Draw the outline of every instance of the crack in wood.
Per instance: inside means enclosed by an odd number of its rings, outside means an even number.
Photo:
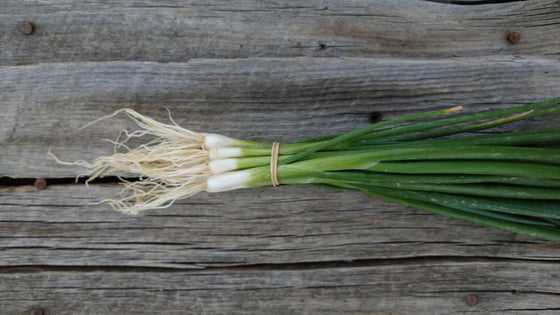
[[[439,265],[455,263],[461,264],[492,263],[516,263],[523,264],[529,262],[533,265],[546,264],[560,262],[560,260],[546,260],[500,257],[492,257],[480,256],[474,257],[452,256],[417,256],[385,259],[363,259],[348,261],[325,261],[284,263],[242,264],[236,265],[229,262],[222,265],[215,262],[210,263],[198,262],[166,262],[170,264],[189,266],[193,268],[145,266],[96,265],[85,266],[63,265],[22,265],[0,266],[0,274],[13,273],[61,272],[85,273],[94,271],[127,273],[134,272],[154,272],[183,273],[204,272],[213,271],[222,273],[246,271],[264,271],[311,270],[345,268],[379,267],[386,266],[404,266]],[[546,292],[552,294],[560,294],[556,293]]]
[[[11,187],[26,186],[33,185],[37,178],[29,178],[25,177],[19,178],[5,176],[0,178],[0,186]],[[55,185],[78,184],[83,184],[90,178],[86,176],[83,176],[78,178],[61,177],[55,178],[48,178],[44,179],[48,185]],[[122,183],[121,178],[127,181],[135,181],[139,179],[136,177],[123,177],[111,176],[107,176],[102,178],[98,178],[88,183],[89,185],[115,183]]]
[[[449,4],[458,5],[480,5],[497,4],[501,4],[517,2],[523,2],[527,0],[427,0],[425,1],[432,2]]]

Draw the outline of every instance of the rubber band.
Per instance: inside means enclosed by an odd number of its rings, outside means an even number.
[[[278,164],[277,166],[278,161],[279,149],[280,143],[276,142],[275,141],[272,145],[271,152],[270,173],[271,177],[271,182],[273,187],[274,187],[280,184],[277,178],[277,174]]]

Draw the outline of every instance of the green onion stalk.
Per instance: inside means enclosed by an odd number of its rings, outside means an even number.
[[[145,210],[167,207],[176,200],[189,197],[201,191],[218,192],[236,189],[269,186],[275,183],[291,185],[314,186],[330,189],[361,192],[368,195],[445,216],[547,240],[560,241],[560,128],[553,128],[480,134],[475,132],[514,122],[560,111],[560,97],[552,100],[514,107],[460,115],[456,113],[461,107],[410,115],[376,123],[342,134],[311,138],[298,142],[281,144],[276,153],[272,143],[241,140],[216,134],[198,133],[182,128],[175,123],[165,124],[142,115],[131,109],[122,109],[103,119],[124,113],[137,123],[141,129],[133,132],[123,131],[124,138],[115,140],[116,154],[100,157],[91,163],[83,161],[73,162],[89,169],[89,180],[109,175],[124,175],[135,180],[123,180],[124,187],[116,198],[104,200],[117,210],[129,214],[135,214]],[[148,136],[152,140],[135,148],[128,148],[129,139]]]

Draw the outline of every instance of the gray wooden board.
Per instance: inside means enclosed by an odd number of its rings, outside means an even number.
[[[255,0],[232,3],[225,1],[171,1],[159,2],[149,1],[89,2],[31,1],[4,2],[0,11],[0,65],[32,64],[44,62],[69,61],[144,60],[167,62],[184,62],[193,58],[222,58],[324,56],[378,57],[383,56],[416,57],[483,56],[491,54],[517,54],[560,55],[560,44],[557,33],[560,23],[560,5],[557,0],[521,1],[489,5],[466,6],[426,1],[403,0],[397,1],[266,1]],[[26,21],[32,22],[36,28],[34,35],[23,35],[19,27]],[[507,34],[516,30],[521,36],[521,40],[513,45],[506,40]]]
[[[355,193],[335,192],[312,188],[282,186],[213,194],[203,193],[169,207],[134,216],[124,216],[94,202],[114,195],[119,189],[117,182],[86,186],[71,181],[84,170],[56,164],[47,154],[49,149],[65,160],[90,159],[112,152],[112,145],[102,139],[114,140],[123,128],[134,129],[134,124],[122,115],[79,131],[79,127],[125,106],[160,120],[168,121],[167,107],[178,124],[196,131],[216,132],[244,139],[285,142],[348,130],[366,125],[370,114],[379,111],[384,119],[463,104],[465,112],[518,105],[560,96],[560,1],[411,1],[306,1],[298,4],[291,1],[196,2],[172,0],[103,2],[13,1],[0,4],[0,282],[0,314],[29,314],[32,307],[44,308],[45,314],[321,313],[426,314],[478,313],[483,314],[554,314],[558,312],[560,247],[556,244],[429,214]],[[560,114],[497,128],[504,130],[559,126]],[[47,178],[47,190],[37,190],[31,185],[35,177]],[[19,28],[27,21],[36,25],[33,35],[24,35]],[[505,38],[513,30],[522,38],[512,46]],[[476,295],[478,303],[470,307],[466,301]]]
[[[114,140],[123,128],[133,129],[133,124],[123,115],[79,131],[83,125],[123,107],[131,107],[148,116],[169,122],[167,107],[178,125],[200,132],[213,132],[244,139],[287,142],[315,136],[344,132],[367,124],[369,112],[380,112],[385,119],[407,114],[464,105],[467,112],[539,101],[558,96],[560,83],[560,62],[555,57],[507,57],[430,59],[372,58],[263,58],[230,60],[199,59],[186,63],[123,62],[54,63],[34,65],[0,67],[0,88],[3,92],[0,97],[4,112],[0,119],[0,141],[3,153],[0,157],[0,176],[25,177],[74,177],[84,170],[57,165],[47,153],[50,149],[64,160],[92,160],[100,155],[112,153],[113,147],[106,139]],[[559,115],[513,125],[515,129],[558,125]]]
[[[40,265],[55,266],[116,266],[192,268],[262,264],[280,264],[341,261],[347,262],[375,259],[397,259],[419,257],[487,257],[505,259],[560,260],[560,248],[556,243],[541,241],[434,215],[371,198],[357,193],[333,192],[320,189],[282,186],[213,194],[201,194],[178,203],[169,208],[149,211],[137,216],[127,216],[113,211],[106,205],[87,205],[116,194],[117,188],[112,185],[96,185],[86,188],[81,185],[54,185],[37,192],[32,186],[0,189],[3,205],[0,211],[0,245],[3,252],[2,266]]]
[[[557,263],[525,263],[517,261],[459,261],[443,259],[425,261],[421,260],[372,263],[366,266],[319,266],[315,268],[273,268],[249,267],[242,269],[223,269],[191,271],[115,270],[88,270],[80,271],[49,269],[24,269],[7,271],[0,274],[0,307],[5,315],[15,315],[39,305],[49,314],[234,314],[261,313],[284,314],[342,314],[463,314],[557,314],[560,285],[554,278],[560,276]],[[477,299],[475,305],[465,303],[473,296]]]

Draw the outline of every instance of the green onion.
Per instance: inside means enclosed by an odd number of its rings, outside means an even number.
[[[91,163],[83,162],[73,163],[90,169],[90,180],[107,175],[122,175],[139,178],[135,181],[125,182],[123,190],[117,198],[103,200],[119,211],[134,214],[144,210],[168,206],[178,199],[189,197],[201,191],[218,192],[233,189],[270,186],[273,181],[270,170],[274,170],[279,184],[315,186],[346,191],[355,191],[449,217],[548,240],[560,241],[560,127],[482,134],[480,131],[526,119],[560,112],[560,97],[547,101],[513,107],[461,115],[455,113],[460,107],[410,115],[377,123],[339,135],[328,135],[280,145],[277,165],[271,165],[272,143],[235,139],[220,135],[196,133],[173,124],[163,124],[129,109],[123,109],[107,117],[124,113],[137,122],[141,130],[121,133],[128,137],[115,141],[118,153],[100,158]],[[129,139],[150,135],[150,142],[132,149],[125,146]]]

